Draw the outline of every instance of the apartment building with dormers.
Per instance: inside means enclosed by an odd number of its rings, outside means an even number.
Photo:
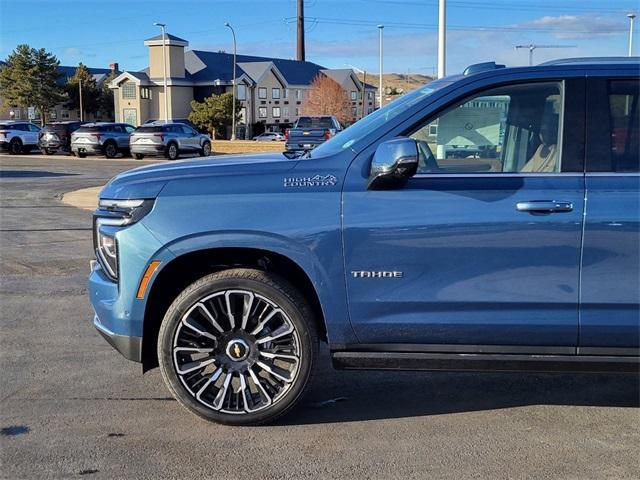
[[[241,118],[237,130],[237,138],[249,138],[264,131],[280,131],[292,125],[299,116],[302,103],[313,79],[318,75],[327,75],[341,85],[351,102],[354,121],[362,116],[362,98],[363,84],[351,69],[327,69],[312,62],[244,55],[236,55],[236,74],[237,96],[241,104]],[[191,110],[191,100],[202,101],[208,96],[232,91],[233,81],[233,54],[198,50],[188,50],[188,41],[167,33],[165,40],[166,56],[168,118],[175,119],[187,118]],[[116,121],[122,121],[135,125],[139,125],[149,120],[164,119],[163,65],[163,38],[159,35],[144,41],[149,50],[149,67],[139,72],[124,71],[109,84],[114,93]],[[375,109],[376,87],[367,84],[363,110],[368,114]]]

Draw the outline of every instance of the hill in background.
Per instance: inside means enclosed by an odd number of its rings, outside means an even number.
[[[393,99],[397,96],[414,90],[425,85],[434,79],[433,77],[420,74],[408,74],[389,73],[383,75],[383,84],[385,92],[385,103]],[[367,72],[367,83],[377,87],[379,84],[379,75],[375,73],[371,73]],[[362,81],[364,76],[358,73],[358,78]]]

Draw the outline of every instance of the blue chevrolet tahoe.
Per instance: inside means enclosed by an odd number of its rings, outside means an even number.
[[[190,412],[219,423],[242,425],[269,422],[289,410],[301,396],[317,364],[319,341],[327,342],[335,368],[400,370],[638,372],[640,340],[639,58],[567,59],[533,67],[508,68],[492,63],[473,65],[462,74],[434,81],[378,110],[310,152],[291,159],[279,153],[209,158],[143,167],[118,175],[103,188],[94,218],[95,256],[89,283],[97,330],[125,357],[143,364],[143,371],[159,366],[168,389]]]

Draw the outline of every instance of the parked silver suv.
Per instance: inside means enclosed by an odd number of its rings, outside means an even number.
[[[201,156],[209,156],[211,152],[211,140],[209,136],[198,132],[189,126],[178,122],[156,122],[143,125],[137,128],[130,138],[130,146],[131,152],[136,159],[141,159],[148,155],[163,155],[170,160],[176,160],[181,153],[197,153]]]
[[[119,152],[128,155],[129,147],[129,136],[136,129],[131,125],[124,123],[100,122],[85,124],[72,133],[71,138],[71,152],[81,158],[91,155],[104,155],[108,158],[115,158]]]

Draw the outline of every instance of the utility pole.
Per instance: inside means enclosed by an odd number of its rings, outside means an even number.
[[[83,79],[79,78],[79,96],[80,116],[80,120],[82,123],[83,119],[83,106],[82,87],[82,80]]]
[[[232,141],[236,140],[236,103],[235,105],[236,97],[236,60],[237,48],[235,32],[232,26],[226,21],[225,26],[231,30],[233,38],[233,74],[232,97],[232,132],[231,139]]]
[[[576,45],[544,45],[531,44],[527,45],[516,45],[514,49],[528,49],[529,53],[529,61],[528,65],[531,66],[533,65],[533,55],[535,50],[538,49],[562,48],[576,48]]]
[[[165,30],[166,24],[155,22],[154,25],[161,27],[162,37],[162,47],[163,69],[163,84],[164,106],[164,118],[165,122],[168,122],[168,108],[167,85],[166,57],[166,47]]]
[[[304,20],[304,0],[297,0],[297,46],[296,61],[305,61],[305,43]]]
[[[378,25],[377,27],[379,30],[379,90],[378,94],[379,98],[379,108],[382,108],[383,104],[383,94],[384,96],[383,87],[383,35],[384,25]]]
[[[633,39],[634,19],[636,18],[636,14],[634,13],[633,13],[626,14],[630,21],[629,32],[628,56],[631,57],[633,52]]]
[[[438,37],[438,78],[443,78],[446,74],[446,0],[439,0],[439,14]]]

